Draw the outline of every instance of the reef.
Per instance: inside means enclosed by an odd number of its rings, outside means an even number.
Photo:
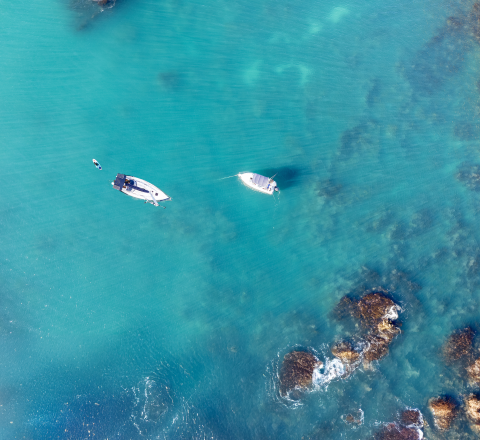
[[[363,122],[352,128],[345,131],[342,135],[340,141],[340,151],[342,155],[349,157],[356,153],[378,146],[378,140],[375,132],[377,127],[376,121],[372,120],[368,120],[367,122]]]
[[[445,25],[439,29],[438,33],[418,52],[411,67],[407,71],[407,76],[411,84],[418,92],[430,94],[435,92],[463,68],[467,52],[472,49],[472,39],[470,33],[475,34],[475,26],[473,25],[475,18],[474,6],[469,16],[457,17],[449,17],[446,21]]]
[[[472,36],[477,40],[480,41],[480,3],[476,2],[473,6],[468,17]]]
[[[472,346],[475,333],[470,327],[465,328],[465,329],[454,332],[448,339],[445,344],[443,348],[443,353],[447,362],[452,363],[472,354]]]
[[[480,358],[477,358],[474,362],[466,367],[466,369],[468,376],[471,381],[475,383],[480,384]]]
[[[311,386],[313,373],[316,368],[320,368],[324,365],[318,358],[311,353],[302,351],[294,351],[285,355],[280,372],[280,393],[284,396],[290,391],[294,389],[299,389],[306,390]]]
[[[443,430],[447,430],[449,429],[457,414],[457,406],[453,400],[449,397],[438,397],[430,400],[429,403],[429,407],[433,415],[435,424],[438,429]]]
[[[356,362],[360,357],[360,353],[354,350],[352,346],[349,342],[341,341],[334,344],[331,349],[332,354],[339,359],[345,364],[350,364]]]
[[[480,191],[480,165],[474,164],[462,164],[458,173],[457,172],[456,178],[471,190],[476,191]]]
[[[471,394],[467,397],[466,397],[464,402],[465,406],[465,411],[469,420],[472,421],[471,426],[473,430],[479,432],[480,430],[480,399],[476,394]]]

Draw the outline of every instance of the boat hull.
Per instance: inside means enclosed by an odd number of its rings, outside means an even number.
[[[126,179],[135,181],[135,186],[148,191],[149,192],[145,192],[139,191],[134,189],[128,190],[128,186],[121,189],[120,191],[125,194],[129,196],[134,198],[143,200],[150,203],[153,203],[152,197],[154,197],[157,202],[162,201],[168,201],[172,199],[161,190],[157,187],[150,183],[142,179],[132,176],[126,175]]]
[[[267,188],[257,185],[253,181],[254,173],[250,173],[239,173],[238,176],[240,180],[244,185],[253,190],[261,193],[269,195],[273,195],[275,191],[276,186],[277,186],[275,181],[270,181]]]

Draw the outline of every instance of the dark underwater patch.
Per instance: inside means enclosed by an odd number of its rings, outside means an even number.
[[[132,404],[131,397],[122,391],[118,394],[109,396],[105,394],[78,395],[55,410],[48,410],[40,411],[31,418],[26,434],[32,439],[72,439],[95,438],[112,438],[120,432],[126,437],[133,439],[137,437],[134,429],[129,429],[125,422],[129,420]]]
[[[330,199],[338,195],[343,189],[343,185],[332,179],[328,179],[318,183],[317,187],[318,189],[318,195],[325,198]]]
[[[176,91],[182,87],[183,79],[181,73],[177,71],[167,71],[165,72],[160,72],[158,75],[158,79],[163,89],[169,91]]]
[[[454,128],[454,132],[455,136],[462,140],[466,141],[477,140],[480,136],[480,127],[475,124],[463,122],[457,122]]]
[[[340,145],[339,150],[340,154],[349,157],[356,153],[360,153],[378,145],[377,136],[376,137],[377,123],[372,119],[370,119],[344,131],[340,139]]]
[[[274,178],[277,183],[278,187],[282,190],[290,188],[298,184],[302,172],[301,168],[294,166],[282,166],[282,167],[263,169],[257,173],[269,177],[275,176]]]
[[[456,178],[471,190],[476,191],[480,191],[480,165],[478,164],[463,163],[460,167],[458,173],[456,174]]]
[[[372,107],[377,103],[379,102],[382,90],[381,81],[377,78],[376,77],[373,81],[372,86],[367,94],[366,98],[366,102],[368,106],[368,107]]]
[[[472,47],[472,41],[468,34],[464,33],[463,18],[458,18],[450,17],[446,23],[432,39],[416,55],[411,66],[407,71],[407,78],[414,89],[419,93],[429,95],[438,91],[448,80],[461,71],[464,64],[465,55]]]

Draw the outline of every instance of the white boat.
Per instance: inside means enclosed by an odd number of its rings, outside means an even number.
[[[265,194],[272,195],[275,191],[279,191],[276,182],[271,178],[266,177],[255,173],[245,172],[247,173],[239,173],[238,176],[244,185],[251,189]]]
[[[120,191],[125,194],[134,198],[140,199],[158,206],[158,201],[168,201],[172,199],[158,188],[152,184],[142,179],[132,176],[121,174],[117,174],[115,181],[112,182],[113,188]]]

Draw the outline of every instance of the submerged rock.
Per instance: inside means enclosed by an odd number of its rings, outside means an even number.
[[[444,430],[448,430],[450,427],[457,414],[457,410],[455,402],[451,398],[447,397],[439,397],[430,400],[429,407],[434,417],[435,424],[439,429]]]
[[[340,300],[336,307],[335,307],[333,312],[337,319],[343,319],[352,315],[356,302],[351,298],[347,296],[343,296]]]
[[[443,352],[445,357],[448,362],[453,362],[458,360],[466,356],[471,355],[472,346],[475,333],[471,328],[468,327],[462,330],[454,332],[448,339],[443,348]]]
[[[352,412],[341,416],[341,418],[345,423],[349,425],[354,425],[352,426],[357,427],[363,424],[364,420],[364,412],[360,409],[359,409]]]
[[[480,191],[480,165],[476,164],[462,164],[459,171],[456,176],[457,179],[463,183],[470,189],[476,191]]]
[[[331,349],[332,354],[346,364],[350,364],[356,362],[359,358],[361,354],[355,351],[350,343],[345,341],[341,341],[334,344]]]
[[[477,431],[480,431],[480,399],[476,394],[471,394],[465,398],[465,410],[468,417],[473,424],[472,428]]]
[[[313,373],[315,369],[323,366],[323,363],[315,356],[309,352],[299,351],[294,351],[285,355],[280,372],[280,391],[281,395],[285,395],[290,391],[294,389],[306,389],[311,386]]]
[[[469,20],[472,34],[476,39],[480,41],[480,3],[476,2],[473,6],[469,15]]]
[[[473,363],[466,367],[467,373],[470,380],[475,383],[480,384],[480,358],[477,358]]]

